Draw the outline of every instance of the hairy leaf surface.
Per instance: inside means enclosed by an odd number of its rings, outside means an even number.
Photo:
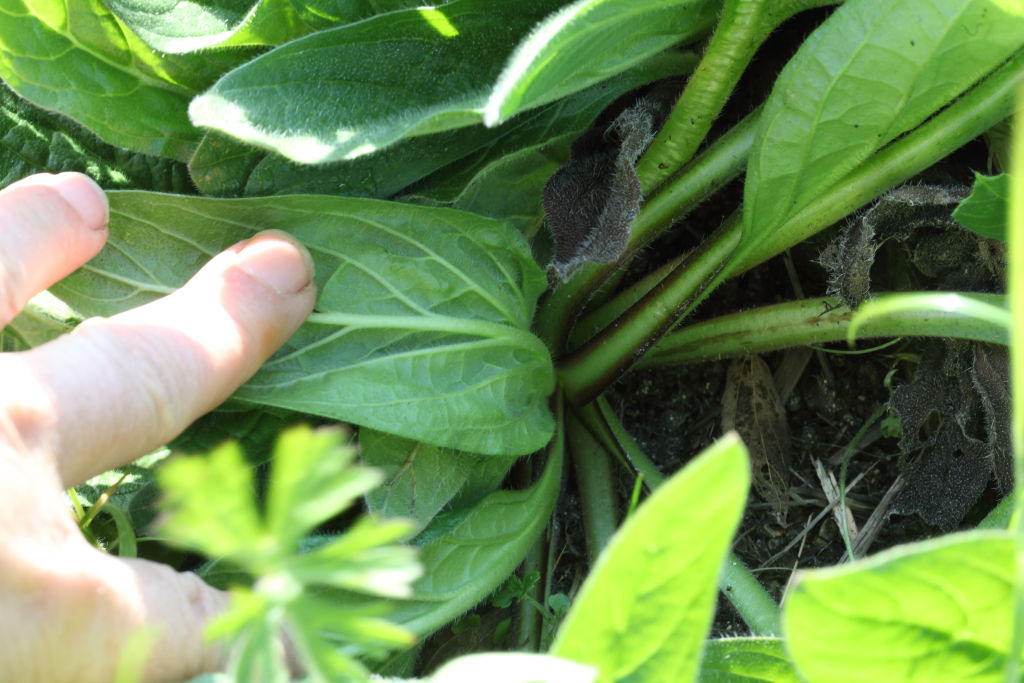
[[[717,578],[745,504],[750,478],[746,450],[734,433],[717,442],[659,488],[638,509],[612,537],[577,596],[552,645],[551,654],[598,667],[600,682],[670,683],[695,677],[704,641],[711,622],[717,591]]]
[[[553,386],[553,368],[545,346],[528,330],[536,301],[545,284],[523,238],[507,224],[461,212],[362,199],[304,195],[256,199],[221,200],[135,192],[111,192],[110,244],[99,256],[54,290],[84,315],[106,315],[147,302],[182,285],[211,255],[266,228],[289,231],[309,248],[317,265],[318,309],[287,344],[235,395],[241,399],[361,424],[417,440],[477,453],[518,455],[536,450],[549,440],[554,426],[545,401]]]
[[[488,494],[497,487],[515,459],[496,456],[479,456],[429,445],[363,427],[358,434],[362,461],[383,471],[385,475],[384,483],[366,495],[368,510],[382,518],[401,517],[414,520],[422,529],[443,509],[451,504],[458,505],[458,499],[468,495],[473,503],[483,496],[478,488],[489,486]]]
[[[79,171],[89,175],[105,188],[143,187],[149,189],[184,192],[190,188],[187,171],[183,164],[171,160],[134,153],[103,143],[87,130],[67,119],[41,110],[15,94],[0,83],[0,188],[31,174],[45,172]]]
[[[496,128],[487,128],[480,124],[456,130],[404,139],[387,148],[357,159],[313,166],[295,163],[279,155],[260,150],[215,133],[206,135],[189,165],[196,184],[204,192],[220,195],[260,196],[274,194],[317,193],[388,198],[417,182],[413,194],[435,198],[442,202],[450,202],[482,167],[507,155],[565,134],[582,132],[602,110],[625,92],[659,79],[683,74],[692,69],[696,59],[691,53],[654,59],[560,101],[527,113]],[[540,199],[525,202],[537,207]]]
[[[84,125],[107,142],[140,152],[186,161],[201,133],[187,120],[187,105],[192,94],[207,87],[221,72],[245,60],[247,54],[241,50],[226,55],[157,56],[98,0],[0,0],[0,77],[15,91],[43,108],[59,111]]]
[[[495,125],[526,109],[556,100],[570,93],[614,75],[673,45],[690,41],[706,32],[716,19],[721,3],[711,0],[577,0],[545,20],[518,46],[494,87],[485,107],[484,118],[487,125]]]
[[[970,532],[901,546],[850,565],[805,573],[788,596],[783,616],[788,649],[803,679],[813,682],[834,680],[931,682],[936,681],[1002,681],[1013,619],[1015,568],[1012,538],[1003,532]]]
[[[707,641],[698,679],[699,683],[796,683],[800,681],[784,650],[782,639],[766,638],[724,638]]]
[[[767,238],[770,232],[890,141],[918,125],[1024,46],[1024,15],[994,0],[894,0],[890,2],[848,0],[807,39],[780,75],[766,103],[749,162],[744,201],[744,249]]]
[[[312,3],[292,2],[288,0],[142,0],[109,0],[108,6],[121,20],[150,46],[160,51],[174,53],[190,52],[212,47],[229,47],[247,45],[277,45],[327,25],[355,21],[380,13],[416,6],[421,0],[333,0]]]
[[[424,577],[414,585],[414,599],[398,603],[392,618],[418,635],[427,635],[467,611],[493,591],[515,570],[547,525],[558,496],[563,460],[563,442],[560,434],[552,441],[543,473],[537,482],[527,489],[514,491],[504,490],[490,494],[454,522],[451,527],[425,543],[421,548],[420,558],[424,566]]]

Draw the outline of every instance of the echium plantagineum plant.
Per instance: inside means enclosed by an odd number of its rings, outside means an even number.
[[[36,171],[84,170],[110,190],[110,247],[51,291],[64,305],[38,302],[3,331],[5,350],[41,344],[87,316],[113,314],[169,293],[184,283],[207,257],[259,231],[275,227],[299,238],[315,259],[319,297],[315,311],[291,341],[217,413],[194,426],[176,445],[195,449],[232,436],[259,445],[287,421],[304,417],[357,424],[362,459],[387,473],[385,488],[365,496],[369,512],[412,519],[423,572],[410,597],[392,600],[391,620],[422,639],[471,609],[521,566],[544,573],[542,537],[561,489],[563,457],[573,455],[592,555],[608,544],[552,640],[545,581],[524,581],[518,643],[586,666],[551,658],[451,663],[430,680],[473,680],[505,668],[513,680],[681,681],[686,680],[1017,680],[1024,627],[1018,529],[951,535],[803,578],[782,613],[728,549],[747,495],[748,466],[743,446],[730,436],[667,482],[625,432],[602,393],[635,366],[651,367],[844,339],[852,333],[850,285],[836,284],[838,299],[798,301],[690,325],[687,317],[717,286],[835,224],[1010,117],[1024,76],[1024,0],[453,0],[426,7],[420,0],[190,0],[170,5],[150,0],[0,0],[0,186]],[[950,293],[874,297],[854,324],[860,336],[952,336],[1018,348],[1003,296]],[[815,7],[824,18],[777,76],[764,102],[725,132],[708,135],[760,45],[791,16]],[[622,281],[626,267],[642,249],[723,186],[745,173],[741,206],[687,254],[664,254],[663,265],[636,281]],[[1015,243],[1009,225],[1024,230],[1021,173],[988,181],[959,209],[964,223],[1009,244],[1011,281]],[[608,499],[611,454],[623,456],[654,492],[618,532]],[[727,589],[756,638],[706,641],[718,582]],[[535,482],[516,491],[500,488],[516,458],[538,453]],[[143,525],[152,512],[128,504],[117,524]],[[401,656],[383,667],[390,674],[409,675]],[[338,613],[360,602],[341,594]]]

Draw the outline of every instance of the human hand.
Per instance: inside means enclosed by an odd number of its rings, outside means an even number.
[[[111,682],[125,641],[142,626],[157,626],[158,638],[147,663],[145,681],[176,681],[221,667],[223,653],[202,641],[203,624],[226,604],[226,595],[193,576],[150,561],[114,558],[88,545],[69,514],[61,491],[108,469],[123,465],[172,439],[199,416],[218,405],[296,330],[313,308],[312,262],[303,248],[279,233],[262,233],[217,255],[179,291],[149,304],[106,319],[88,319],[72,333],[30,351],[0,355],[0,681]],[[71,273],[98,253],[107,239],[108,206],[104,194],[86,175],[33,175],[0,191],[0,329],[10,321],[30,297]]]

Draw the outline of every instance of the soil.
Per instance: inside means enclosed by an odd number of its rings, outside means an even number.
[[[930,458],[943,422],[952,423],[954,416],[935,408],[915,450],[909,453],[899,437],[899,417],[890,405],[893,388],[912,384],[920,360],[937,342],[906,339],[870,353],[849,356],[845,343],[818,349],[793,349],[763,355],[780,392],[788,434],[787,485],[781,493],[783,516],[778,506],[753,491],[733,547],[775,599],[781,599],[796,570],[834,565],[847,560],[847,547],[815,466],[817,460],[839,483],[844,455],[849,452],[845,475],[846,501],[859,531],[877,509],[879,522],[866,549],[858,547],[858,556],[951,531],[925,521],[920,513],[896,514],[913,508],[914,491],[885,495],[914,479],[913,468]],[[629,373],[605,394],[625,426],[664,473],[673,473],[722,434],[722,405],[729,359]],[[693,321],[783,301],[822,295],[829,289],[829,275],[818,262],[828,241],[864,215],[866,208],[857,216],[720,287],[694,314]],[[941,217],[928,216],[905,243],[892,239],[880,246],[870,277],[873,291],[945,289],[950,275],[984,267],[957,261],[943,273],[914,261],[936,234],[962,248],[960,231]],[[738,120],[766,96],[766,89],[793,49],[828,13],[806,12],[782,28],[761,51],[720,122],[723,128]],[[629,282],[696,244],[739,205],[743,186],[738,181],[716,195],[645,251],[624,282]],[[950,475],[936,488],[918,493],[937,508],[960,504],[965,514],[953,527],[972,528],[1000,499],[999,487],[987,463],[981,463],[980,498],[970,491],[966,503],[956,476]],[[962,188],[972,184],[974,171],[988,172],[989,150],[977,140],[910,181],[907,186]],[[745,635],[750,632],[726,599],[721,599],[712,635]],[[566,537],[562,561],[585,563],[582,538]],[[998,291],[1000,285],[982,274],[957,285],[976,291]],[[572,498],[561,506],[562,529],[581,528]],[[620,500],[629,500],[634,479],[624,472],[619,484]],[[569,581],[575,572],[565,571],[562,581]]]

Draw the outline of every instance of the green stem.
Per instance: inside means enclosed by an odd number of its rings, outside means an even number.
[[[636,364],[638,368],[658,367],[751,353],[761,353],[792,347],[841,341],[847,338],[852,312],[832,298],[823,297],[783,303],[730,314],[685,327],[664,337],[655,348]],[[933,311],[907,310],[873,319],[862,324],[858,330],[858,338],[918,336],[959,338],[1007,345],[1008,339],[1003,330],[954,311]],[[966,295],[1001,308],[1006,305],[1003,295],[970,294]],[[882,295],[875,300],[884,301],[888,296]]]
[[[540,649],[543,613],[537,606],[538,602],[542,604],[545,598],[544,593],[544,581],[539,581],[529,588],[528,595],[532,600],[519,600],[517,608],[519,613],[518,626],[517,648],[530,652],[538,652]],[[522,576],[526,577],[535,572],[542,576],[545,568],[544,557],[545,540],[543,535],[532,547],[524,559],[522,570]]]
[[[734,606],[754,635],[764,637],[782,635],[780,610],[777,604],[736,554],[730,550],[727,556],[719,581],[719,587]]]
[[[590,264],[582,268],[567,283],[548,293],[538,312],[536,328],[539,334],[557,356],[564,350],[574,320],[592,294],[624,263],[668,228],[683,215],[741,173],[745,167],[756,129],[760,110],[756,110],[725,134],[674,178],[646,201],[631,229],[630,241],[623,258],[617,264]]]
[[[1012,114],[1014,110],[1014,91],[1024,78],[1024,52],[1023,50],[930,120],[878,152],[810,205],[793,216],[772,232],[766,240],[743,248],[728,274],[744,272],[793,246],[855,211],[883,193],[929,167]]]
[[[560,375],[571,401],[577,406],[591,400],[628,369],[637,358],[726,278],[753,267],[834,223],[874,198],[949,154],[1013,112],[1013,91],[1024,75],[1024,53],[1019,53],[960,99],[918,128],[879,152],[809,206],[787,221],[766,240],[743,249],[738,257],[731,254],[740,241],[741,225],[737,214],[729,220],[697,252],[686,259],[648,294],[610,326],[563,362]]]
[[[730,549],[719,580],[719,586],[755,635],[763,636],[781,635],[779,607],[742,561]],[[622,425],[606,400],[602,396],[595,403],[597,410],[590,406],[583,408],[579,414],[588,416],[587,425],[589,429],[610,433],[627,459],[644,478],[645,483],[652,492],[665,481],[665,477]]]
[[[706,138],[713,122],[718,116],[755,53],[774,29],[790,17],[802,10],[827,4],[834,4],[834,0],[726,0],[719,22],[702,59],[663,127],[637,165],[637,173],[645,194],[657,187],[691,158]]]
[[[589,563],[593,565],[617,528],[619,524],[617,498],[609,454],[578,418],[570,417],[567,429],[567,448],[573,464],[584,525],[584,533]]]
[[[1008,209],[1007,258],[1008,299],[1011,318],[1010,345],[1010,387],[1012,400],[1011,423],[1011,439],[1015,480],[1013,495],[1017,505],[1009,526],[1014,539],[1016,578],[1013,592],[1014,614],[1010,651],[1004,673],[1006,681],[1019,681],[1020,659],[1024,643],[1024,82],[1018,87],[1017,102],[1020,107],[1014,121],[1010,155],[1012,168]]]
[[[734,214],[725,224],[637,303],[579,350],[570,355],[559,366],[559,376],[568,398],[574,405],[583,405],[592,400],[639,359],[650,345],[675,324],[697,301],[697,297],[706,291],[739,242],[741,228],[738,214]]]

